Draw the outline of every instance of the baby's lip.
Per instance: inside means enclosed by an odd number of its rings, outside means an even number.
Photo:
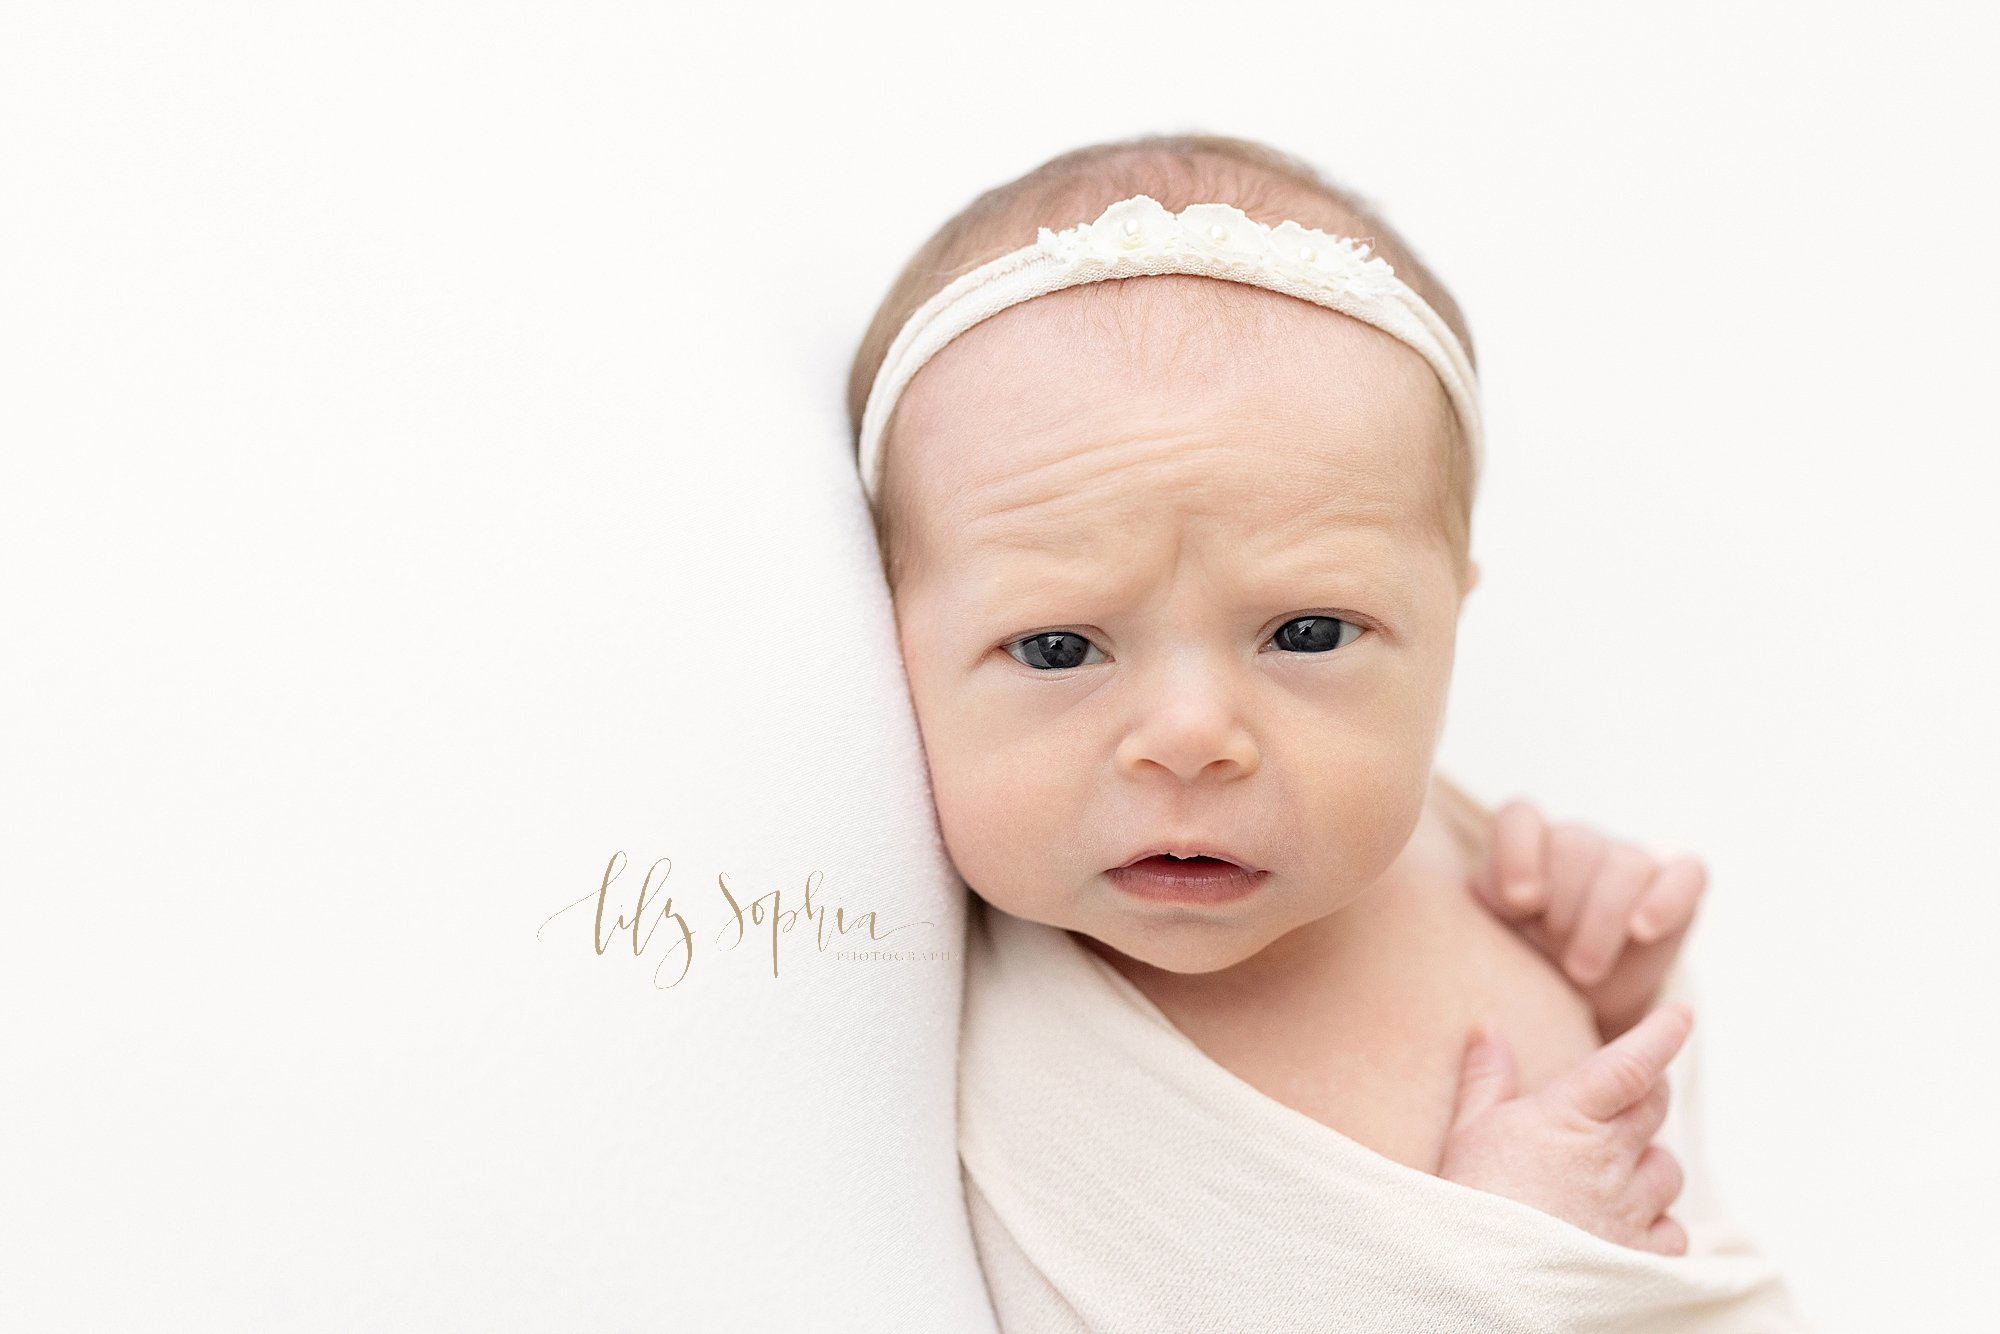
[[[1250,871],[1262,870],[1239,854],[1227,850],[1219,844],[1195,840],[1182,842],[1163,842],[1135,852],[1113,869],[1123,869],[1149,857],[1171,855],[1185,858],[1204,856],[1229,863]]]

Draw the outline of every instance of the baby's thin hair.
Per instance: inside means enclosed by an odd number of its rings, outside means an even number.
[[[1301,157],[1253,140],[1215,134],[1152,134],[1080,147],[1050,159],[1021,176],[986,191],[942,224],[915,252],[890,287],[859,345],[849,376],[847,394],[852,446],[858,454],[861,421],[870,390],[894,338],[913,313],[957,277],[1035,240],[1040,226],[1058,230],[1092,220],[1114,202],[1143,192],[1174,213],[1195,202],[1227,202],[1267,226],[1286,220],[1366,241],[1447,322],[1477,366],[1470,329],[1450,293],[1364,195],[1334,182]],[[909,504],[891,443],[898,413],[892,413],[879,444],[884,460],[873,518],[886,579],[893,590],[910,572],[911,554],[897,536],[909,532]],[[1450,540],[1462,564],[1469,545],[1473,480],[1470,452],[1461,432],[1454,445],[1433,467]],[[1228,304],[1219,289],[1205,297],[1219,314]]]

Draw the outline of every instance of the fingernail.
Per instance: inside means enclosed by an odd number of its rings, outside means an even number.
[[[1631,932],[1634,938],[1642,943],[1651,943],[1658,938],[1660,930],[1659,924],[1649,915],[1642,913],[1634,917],[1631,926]]]

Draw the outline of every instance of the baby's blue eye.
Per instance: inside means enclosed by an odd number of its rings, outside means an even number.
[[[1360,634],[1362,626],[1331,616],[1309,616],[1298,618],[1285,624],[1273,635],[1273,640],[1288,650],[1310,653],[1326,652],[1349,644]],[[1353,630],[1354,636],[1343,638],[1342,630]],[[1296,627],[1298,632],[1288,635]]]
[[[1072,632],[1049,632],[1028,637],[1008,646],[1010,653],[1025,665],[1042,670],[1061,670],[1081,665],[1087,652],[1094,647],[1087,638]]]
[[[1281,626],[1271,641],[1289,652],[1323,653],[1347,646],[1364,631],[1361,625],[1335,617],[1320,615],[1297,618]],[[1025,665],[1041,670],[1064,670],[1083,665],[1095,647],[1086,637],[1072,632],[1059,631],[1034,635],[1007,645],[1009,654]]]

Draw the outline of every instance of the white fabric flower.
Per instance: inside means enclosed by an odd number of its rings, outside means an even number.
[[[1233,205],[1216,202],[1189,204],[1177,215],[1151,197],[1141,193],[1108,206],[1096,219],[1059,231],[1039,228],[1037,246],[1070,265],[1090,260],[1114,270],[1133,267],[1150,255],[1196,256],[1222,273],[1275,272],[1321,290],[1344,288],[1373,295],[1385,295],[1397,285],[1392,267],[1370,253],[1366,241],[1331,235],[1287,219],[1273,227],[1257,221]]]

